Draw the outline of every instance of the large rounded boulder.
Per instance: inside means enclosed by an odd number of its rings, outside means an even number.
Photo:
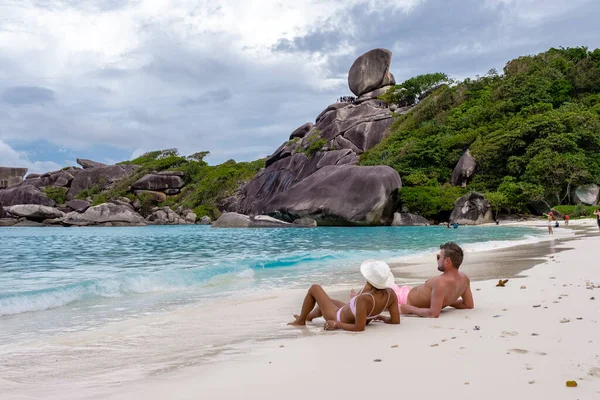
[[[477,166],[475,159],[471,155],[469,150],[467,150],[460,159],[453,171],[451,179],[451,184],[457,186],[466,187],[467,183],[471,180],[473,176]]]
[[[74,211],[66,215],[63,221],[64,225],[86,226],[87,225],[115,225],[119,226],[126,225],[133,225],[135,226],[146,225],[144,218],[135,212],[129,207],[123,205],[119,205],[111,203],[105,203],[89,208],[84,212],[80,213]]]
[[[389,70],[392,57],[392,53],[386,49],[374,49],[357,58],[351,67],[348,76],[348,82],[350,90],[356,95],[360,96],[365,93],[369,92],[384,86],[395,84],[395,80]]]
[[[170,189],[179,189],[183,187],[184,183],[183,179],[179,176],[175,175],[157,174],[148,174],[143,177],[131,185],[132,190],[141,190],[158,191]]]
[[[30,220],[37,220],[42,221],[46,219],[51,219],[64,217],[64,213],[56,208],[41,205],[29,204],[25,204],[21,205],[15,205],[9,208],[9,213],[14,216],[26,218]]]
[[[130,165],[123,166],[115,165],[110,166],[89,168],[82,170],[73,178],[67,195],[67,199],[70,200],[74,199],[77,194],[86,189],[90,189],[94,188],[102,190],[130,175],[137,167]]]
[[[600,200],[600,186],[594,184],[585,185],[579,186],[573,191],[573,202],[576,204],[593,205],[597,205]]]
[[[393,219],[393,215],[397,205],[397,194],[401,186],[401,180],[397,171],[387,166],[375,166],[365,167],[346,165],[340,166],[326,166],[287,190],[275,196],[265,207],[265,213],[289,222],[305,217],[312,218],[320,225],[389,225]]]
[[[472,192],[459,198],[454,203],[454,208],[451,214],[450,219],[451,222],[457,222],[462,225],[476,225],[493,222],[492,210],[489,201],[481,194],[476,192]]]
[[[0,190],[0,202],[4,204],[4,206],[10,206],[22,204],[34,204],[52,207],[56,205],[55,201],[49,198],[42,192],[34,186],[24,185],[25,186],[12,187],[8,189]]]

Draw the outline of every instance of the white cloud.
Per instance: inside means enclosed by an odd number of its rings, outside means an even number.
[[[24,153],[15,151],[15,150],[1,140],[0,141],[0,166],[11,167],[28,168],[28,173],[43,173],[60,169],[60,165],[51,161],[31,161]]]

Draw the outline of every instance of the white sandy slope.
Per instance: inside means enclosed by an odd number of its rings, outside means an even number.
[[[403,316],[401,326],[377,324],[360,333],[322,331],[322,318],[304,329],[305,337],[266,342],[236,359],[187,368],[153,379],[102,390],[97,398],[126,399],[293,399],[316,398],[336,399],[386,395],[401,399],[409,398],[432,399],[441,397],[453,399],[592,399],[600,396],[600,290],[589,285],[600,286],[600,236],[570,241],[562,245],[571,249],[548,257],[547,261],[525,272],[526,278],[511,279],[505,287],[495,287],[496,281],[473,282],[476,308],[472,310],[445,310],[438,320]],[[578,388],[568,388],[565,384],[567,380],[577,380]]]

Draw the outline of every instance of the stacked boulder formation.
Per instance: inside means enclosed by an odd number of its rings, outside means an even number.
[[[343,102],[331,104],[317,116],[315,123],[309,122],[294,130],[289,137],[266,161],[266,168],[225,202],[224,208],[228,211],[252,215],[269,215],[290,222],[302,218],[314,219],[320,225],[389,225],[393,220],[397,204],[397,193],[401,186],[401,178],[394,169],[384,166],[369,167],[357,166],[361,154],[377,145],[388,133],[389,128],[395,120],[389,105],[377,98],[396,82],[389,71],[392,55],[390,51],[383,49],[374,49],[360,56],[351,67],[348,77],[349,88],[358,98],[353,103]]]

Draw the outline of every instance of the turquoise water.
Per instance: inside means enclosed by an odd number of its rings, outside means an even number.
[[[215,229],[204,226],[150,226],[114,228],[0,228],[0,323],[6,329],[0,329],[0,339],[12,335],[23,336],[89,328],[126,318],[169,310],[181,305],[203,301],[214,296],[231,296],[277,288],[305,287],[314,282],[325,284],[355,282],[359,280],[357,267],[362,260],[372,258],[387,260],[436,250],[442,242],[455,241],[467,248],[485,247],[498,242],[509,244],[539,235],[535,229],[496,226],[484,227],[464,227],[448,230],[443,227],[325,227],[313,229]]]

